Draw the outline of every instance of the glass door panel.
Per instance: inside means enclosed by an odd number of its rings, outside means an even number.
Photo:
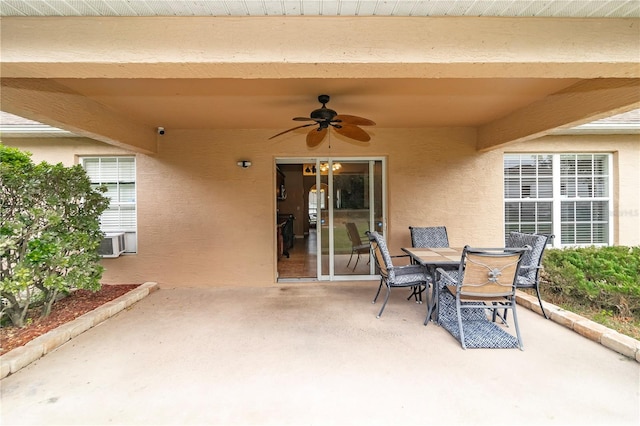
[[[322,251],[321,262],[322,279],[353,279],[357,277],[368,278],[375,272],[370,257],[368,238],[365,233],[369,230],[382,231],[384,222],[383,213],[383,169],[381,160],[328,159],[319,162],[318,167],[321,172],[321,183],[326,183],[328,194],[326,208],[321,211],[321,247]]]
[[[329,205],[331,201],[329,181],[328,173],[321,173],[318,174],[317,183],[322,189],[322,196],[321,201],[318,206],[318,221],[317,226],[319,234],[319,242],[321,255],[317,260],[321,263],[318,268],[321,272],[321,278],[327,279],[331,275],[329,262],[330,258],[330,228]],[[320,162],[317,163],[317,168],[319,168]]]

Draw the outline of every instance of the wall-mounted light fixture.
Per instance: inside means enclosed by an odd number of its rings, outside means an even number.
[[[250,167],[252,165],[251,161],[247,160],[240,160],[242,161],[238,161],[237,164],[239,167],[246,168]]]

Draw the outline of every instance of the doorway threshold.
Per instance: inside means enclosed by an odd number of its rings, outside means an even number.
[[[296,283],[307,282],[311,283],[315,282],[319,282],[321,281],[316,278],[308,277],[303,277],[299,278],[279,278],[276,283]]]

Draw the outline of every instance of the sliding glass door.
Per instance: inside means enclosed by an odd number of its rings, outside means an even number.
[[[371,262],[366,231],[371,230],[383,232],[385,222],[384,211],[384,168],[382,159],[325,158],[317,160],[316,167],[320,172],[317,178],[317,186],[325,189],[324,201],[318,210],[319,254],[318,260],[319,280],[337,280],[370,279],[374,272],[374,263]]]
[[[368,239],[365,232],[371,229],[383,233],[385,226],[385,175],[384,158],[338,158],[324,157],[320,158],[284,158],[276,160],[276,171],[278,186],[286,189],[287,197],[278,197],[276,214],[278,227],[287,218],[294,217],[293,226],[294,237],[292,246],[283,238],[282,246],[287,249],[285,254],[278,252],[278,280],[348,280],[371,279],[375,272],[374,265],[371,261]]]

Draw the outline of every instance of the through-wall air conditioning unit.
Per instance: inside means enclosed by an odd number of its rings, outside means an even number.
[[[99,255],[104,258],[115,258],[120,256],[125,250],[125,233],[106,233],[104,237],[99,246],[98,251]]]

